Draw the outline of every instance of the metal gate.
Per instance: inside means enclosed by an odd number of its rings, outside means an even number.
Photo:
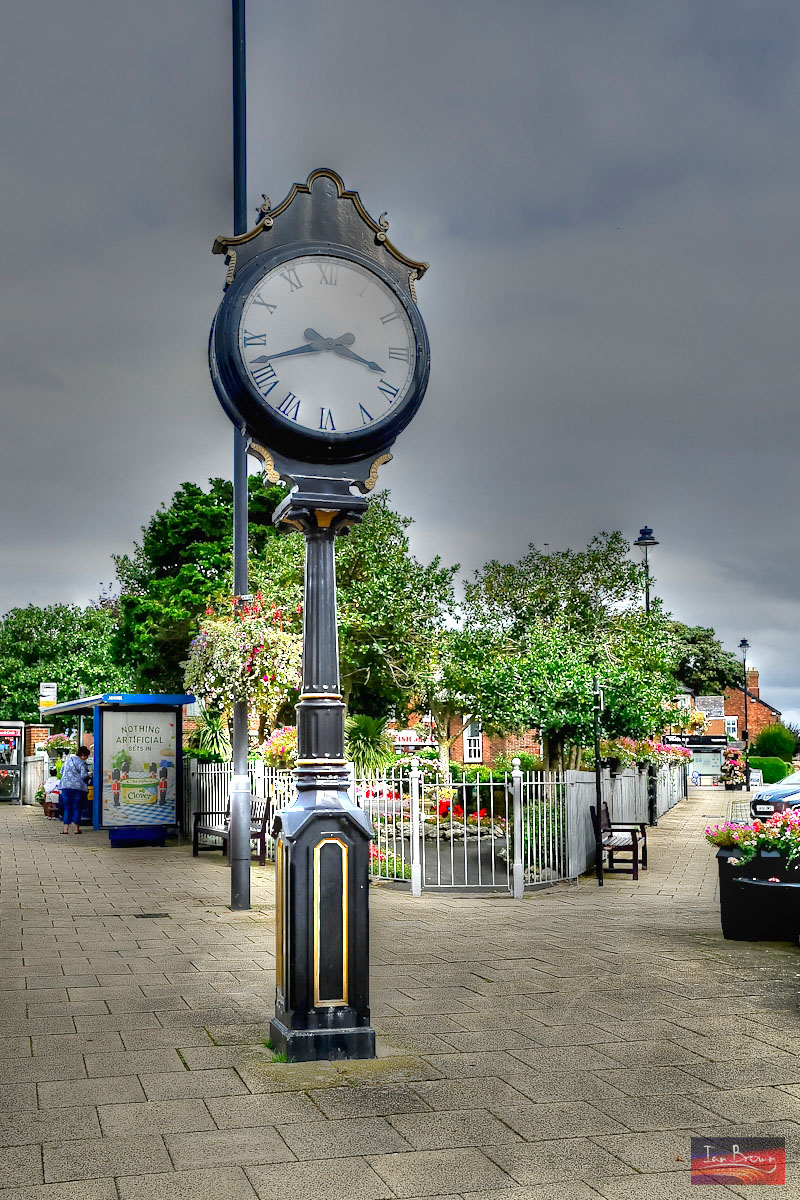
[[[525,774],[518,770],[487,780],[473,778],[466,772],[443,781],[433,772],[426,776],[416,759],[369,778],[351,779],[351,799],[368,814],[375,832],[370,848],[370,875],[376,879],[410,884],[414,895],[425,889],[506,890],[519,897],[526,887],[538,886],[569,878],[566,784],[562,773],[542,771]],[[190,811],[226,811],[231,778],[231,764],[191,764],[184,777],[191,781]],[[290,805],[295,795],[293,772],[273,769],[250,763],[251,788],[256,797],[272,796],[277,809]]]

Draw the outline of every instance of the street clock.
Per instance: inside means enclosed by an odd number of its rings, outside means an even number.
[[[238,237],[217,239],[215,250],[226,254],[229,268],[227,289],[214,321],[210,342],[211,373],[217,395],[231,420],[253,440],[255,450],[268,449],[279,472],[281,460],[305,464],[305,473],[313,475],[312,464],[349,466],[355,478],[389,447],[417,412],[426,391],[430,368],[428,337],[415,300],[414,284],[428,265],[406,258],[388,240],[385,216],[375,222],[366,212],[356,192],[347,191],[334,171],[314,171],[305,185],[296,185],[275,211],[265,199],[256,229]]]

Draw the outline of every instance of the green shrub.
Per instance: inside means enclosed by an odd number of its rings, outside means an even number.
[[[518,754],[506,756],[498,756],[495,763],[495,772],[507,772],[510,774],[513,769],[513,758],[518,757],[520,761],[520,769],[525,773],[544,770],[541,758],[528,752],[519,752]]]
[[[765,756],[750,756],[749,761],[750,769],[758,769],[762,770],[764,784],[773,784],[778,782],[791,772],[791,768],[780,758]]]
[[[755,753],[761,757],[775,757],[787,762],[791,762],[797,742],[796,735],[780,722],[765,728],[758,736],[753,746]]]

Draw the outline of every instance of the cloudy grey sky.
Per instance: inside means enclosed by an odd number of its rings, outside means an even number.
[[[316,166],[333,166],[375,215],[388,208],[392,239],[404,252],[432,263],[417,292],[432,344],[433,371],[426,401],[381,477],[399,508],[415,518],[415,550],[473,568],[489,557],[518,557],[529,542],[582,546],[598,529],[653,527],[661,544],[652,557],[658,592],[683,621],[714,625],[731,648],[747,635],[767,700],[800,716],[797,457],[794,421],[799,376],[800,10],[794,0],[432,0],[248,0],[250,212],[266,190],[275,204]],[[88,599],[112,576],[111,553],[128,550],[141,525],[180,482],[230,473],[231,431],[208,382],[205,340],[223,281],[223,263],[209,253],[214,235],[230,231],[229,0],[137,0],[137,4],[29,0],[5,15],[2,43],[3,139],[2,357],[0,361],[0,612],[19,604]]]

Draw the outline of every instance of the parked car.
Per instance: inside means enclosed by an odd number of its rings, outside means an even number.
[[[800,772],[795,772],[777,783],[760,788],[751,798],[750,809],[751,819],[764,820],[776,812],[791,808],[800,808]]]

